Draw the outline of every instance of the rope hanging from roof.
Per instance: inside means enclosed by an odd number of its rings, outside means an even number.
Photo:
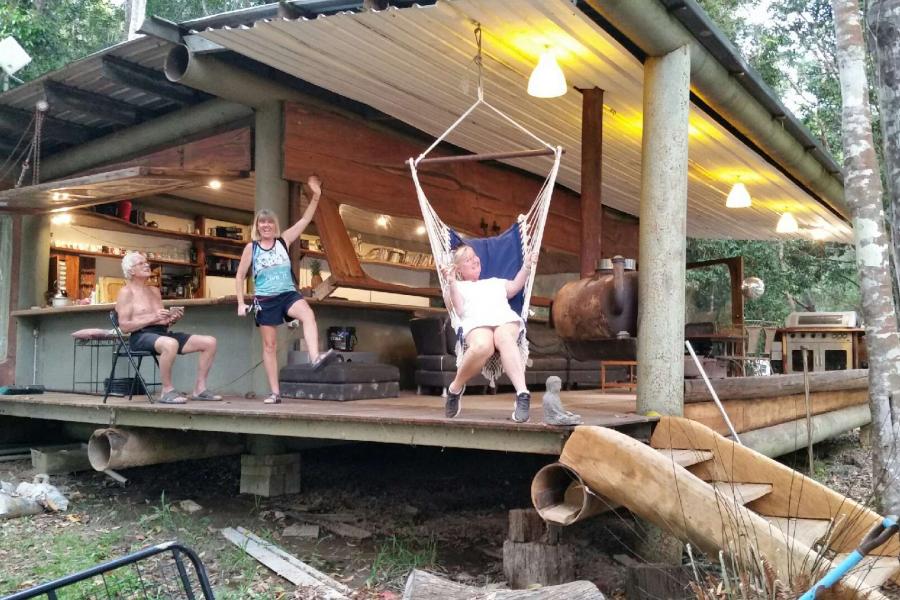
[[[408,160],[414,185],[437,269],[441,290],[447,295],[449,283],[445,278],[441,266],[451,264],[453,249],[468,241],[442,221],[428,199],[418,176],[418,165],[425,163],[440,163],[464,160],[483,160],[545,155],[553,155],[553,163],[528,213],[518,216],[517,221],[507,232],[472,244],[482,261],[482,275],[493,270],[489,263],[490,251],[483,252],[479,249],[506,243],[512,238],[518,241],[520,251],[515,271],[519,269],[528,255],[538,251],[540,247],[563,151],[562,146],[552,146],[485,100],[482,80],[483,70],[481,27],[477,25],[475,31],[477,54],[474,60],[478,74],[477,99],[464,113],[419,156]],[[477,109],[482,106],[539,144],[540,149],[454,157],[425,158]],[[530,299],[537,267],[530,270],[522,292],[509,303],[527,323]],[[451,304],[448,309],[453,327],[457,334],[457,366],[460,365],[465,349],[465,342],[460,325],[460,318]],[[493,384],[502,373],[502,366],[498,352],[484,366],[483,375]],[[524,328],[519,334],[518,345],[524,365],[528,358],[528,344]]]

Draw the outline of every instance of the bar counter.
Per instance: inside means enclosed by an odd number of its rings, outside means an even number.
[[[83,374],[90,369],[88,352],[75,346],[73,332],[87,328],[109,329],[111,325],[108,316],[114,304],[20,309],[10,313],[16,320],[16,383],[20,385],[36,382],[51,390],[73,391],[73,373]],[[212,335],[218,339],[217,355],[209,377],[209,389],[218,393],[241,395],[252,393],[261,396],[269,392],[262,364],[253,368],[262,358],[261,341],[251,317],[241,318],[236,315],[236,298],[232,296],[215,299],[187,299],[162,301],[165,307],[185,306],[185,316],[172,329],[188,333]],[[444,314],[444,309],[361,302],[329,298],[321,301],[309,300],[317,319],[321,349],[325,347],[328,327],[341,326],[355,327],[359,342],[355,350],[375,353],[379,361],[396,365],[401,370],[401,387],[411,388],[416,353],[408,323],[411,317],[429,314]],[[184,393],[191,392],[197,361],[195,354],[177,357],[173,371],[174,385]],[[279,327],[279,366],[285,366],[288,352],[302,336],[302,328]],[[98,370],[101,380],[108,375],[111,365],[111,349],[101,353]],[[119,361],[118,377],[125,377],[127,361]],[[145,378],[153,370],[145,364]]]

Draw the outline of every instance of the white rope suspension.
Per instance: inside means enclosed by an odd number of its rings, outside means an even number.
[[[478,53],[475,59],[478,69],[478,88],[476,101],[442,134],[419,156],[408,160],[410,170],[438,274],[441,290],[445,295],[450,287],[441,267],[451,262],[451,230],[440,218],[425,194],[418,176],[418,166],[440,143],[478,108],[482,105],[545,148],[544,153],[553,155],[553,164],[531,207],[525,215],[518,215],[518,223],[523,261],[540,248],[554,188],[563,152],[562,147],[549,144],[484,99],[482,80],[481,30],[479,25],[475,31]],[[531,296],[536,273],[536,266],[529,270],[523,290],[523,303],[520,315],[523,322],[527,322]],[[503,371],[499,356],[495,354],[484,367],[483,373],[492,384]],[[528,363],[528,343],[523,329],[518,341],[523,363]],[[461,320],[451,303],[448,308],[454,330],[458,330]],[[457,363],[462,360],[464,340],[457,340]],[[511,153],[509,157],[526,154],[530,153]]]

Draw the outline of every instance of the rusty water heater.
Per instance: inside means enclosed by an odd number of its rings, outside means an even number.
[[[574,356],[581,360],[604,359],[633,359],[635,351],[635,340],[637,332],[637,318],[638,274],[634,269],[634,263],[618,256],[610,260],[604,258],[594,276],[565,284],[555,295],[552,306],[552,321],[557,334],[563,339]]]

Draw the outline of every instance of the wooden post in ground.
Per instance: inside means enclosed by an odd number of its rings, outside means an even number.
[[[524,589],[536,583],[545,586],[566,583],[575,579],[574,558],[574,549],[569,545],[560,543],[560,526],[546,524],[534,509],[517,509],[509,511],[509,533],[503,547],[503,558],[504,574],[510,587],[514,589]]]
[[[598,88],[582,90],[581,189],[581,278],[593,276],[601,257],[602,205],[602,146],[603,90]]]

